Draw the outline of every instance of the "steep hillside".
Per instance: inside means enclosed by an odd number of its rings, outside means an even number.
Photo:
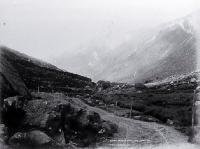
[[[200,26],[199,27],[200,19],[200,11],[197,12],[182,18],[161,25],[148,31],[139,37],[137,38],[141,38],[139,42],[134,39],[125,42],[119,46],[112,49],[107,48],[105,45],[94,47],[88,47],[85,53],[72,55],[73,56],[67,55],[74,61],[70,61],[70,59],[65,60],[62,64],[67,61],[68,65],[72,63],[77,72],[88,75],[96,81],[101,80],[105,80],[119,82],[125,82],[130,83],[139,82],[143,82],[147,80],[161,80],[172,75],[179,75],[185,73],[189,73],[195,71],[197,66],[197,59],[198,51]]]
[[[16,90],[20,89],[18,85],[17,84],[24,82],[23,88],[25,85],[29,90],[34,91],[57,92],[55,91],[61,92],[61,91],[66,93],[70,95],[77,94],[85,93],[85,91],[84,87],[88,86],[89,87],[93,86],[93,84],[90,79],[76,74],[71,73],[61,70],[56,67],[52,65],[35,59],[25,55],[13,50],[9,49],[5,47],[0,47],[1,53],[1,71],[7,79],[11,84],[13,88],[19,88]],[[16,81],[17,82],[12,82],[12,81]]]
[[[135,51],[130,55],[121,61],[112,65],[112,66],[103,71],[102,75],[105,77],[104,79],[108,80],[126,82],[142,82],[148,80],[157,80],[157,79],[161,80],[166,77],[173,75],[177,75],[179,74],[191,72],[196,70],[197,57],[197,52],[196,43],[197,41],[196,36],[196,32],[193,26],[188,18],[184,18],[182,19],[165,25],[161,28],[159,32],[155,33],[150,39],[140,45],[139,46],[137,51]]]
[[[29,95],[28,90],[28,89],[22,80],[22,79],[17,70],[13,66],[9,60],[3,55],[7,52],[5,51],[3,51],[1,47],[0,49],[0,83],[0,95],[1,99],[4,98],[8,97],[12,95],[21,95],[25,96]],[[12,58],[12,55],[11,56]]]
[[[188,26],[187,22],[180,22],[184,24],[174,24],[172,27],[162,30],[153,41],[148,44],[142,52],[138,55],[133,55],[129,63],[133,63],[135,58],[139,60],[139,64],[140,68],[136,68],[129,73],[132,77],[129,76],[120,78],[122,81],[126,80],[130,82],[136,81],[155,80],[161,80],[172,75],[179,75],[185,73],[191,72],[196,70],[197,59],[196,38],[195,34],[191,31],[192,32],[188,32],[185,28]],[[131,69],[129,67],[129,72]],[[134,77],[134,72],[136,74]],[[141,57],[141,59],[138,58]]]

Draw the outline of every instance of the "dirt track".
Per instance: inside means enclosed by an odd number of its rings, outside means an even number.
[[[143,146],[143,147],[147,146],[151,148],[150,146],[159,145],[164,145],[162,144],[168,145],[175,144],[186,143],[188,138],[187,137],[171,127],[164,125],[152,122],[145,122],[126,118],[115,116],[114,114],[110,113],[98,108],[89,106],[82,101],[78,99],[74,99],[73,101],[77,104],[81,106],[84,106],[91,110],[96,112],[99,113],[104,120],[108,120],[118,125],[119,129],[119,130],[112,139],[102,144],[103,147],[114,147],[112,148],[121,147],[125,148],[134,146],[137,148]]]

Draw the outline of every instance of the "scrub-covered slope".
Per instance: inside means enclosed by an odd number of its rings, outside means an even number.
[[[76,74],[71,73],[61,70],[54,66],[45,62],[40,61],[30,57],[24,54],[22,54],[16,51],[9,49],[5,47],[0,47],[1,53],[1,71],[7,79],[11,83],[12,87],[17,89],[18,91],[20,88],[20,92],[24,92],[26,91],[21,91],[21,87],[17,86],[17,84],[24,82],[28,89],[32,91],[37,91],[54,92],[58,91],[59,92],[63,92],[67,93],[71,95],[84,93],[85,91],[84,87],[88,86],[89,87],[93,86],[93,84],[90,79]],[[23,81],[19,81],[20,78]],[[13,82],[12,84],[12,81],[16,81],[15,83]],[[26,88],[24,86],[24,84],[22,88]]]

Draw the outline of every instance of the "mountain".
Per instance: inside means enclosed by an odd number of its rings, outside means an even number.
[[[162,24],[156,28],[146,31],[146,33],[141,32],[140,36],[137,37],[141,40],[134,38],[131,40],[125,42],[119,46],[113,49],[110,49],[103,45],[94,46],[89,48],[81,54],[78,52],[73,55],[67,55],[65,60],[65,55],[62,57],[61,62],[63,66],[66,62],[68,66],[72,61],[73,65],[72,70],[78,73],[84,74],[89,76],[96,81],[99,80],[103,80],[132,83],[137,82],[143,82],[151,80],[161,80],[165,78],[173,75],[177,75],[185,73],[189,73],[195,71],[197,66],[197,48],[199,28],[200,18],[200,11],[197,12],[182,18],[170,22],[165,24]],[[71,58],[69,59],[67,57]]]
[[[33,91],[56,92],[63,92],[69,95],[73,95],[82,94],[88,91],[84,88],[87,87],[94,86],[90,78],[85,77],[62,70],[57,68],[57,67],[42,61],[36,59],[6,47],[0,47],[0,53],[1,57],[0,64],[0,71],[1,77],[0,75],[1,87],[1,98],[5,98],[11,95],[6,95],[6,91],[7,92],[15,93],[19,95],[28,95],[29,91]]]
[[[142,46],[139,51],[131,55],[122,63],[124,67],[119,68],[119,66],[115,66],[119,69],[118,74],[121,74],[122,68],[126,68],[122,71],[126,72],[125,75],[120,76],[116,79],[120,81],[134,82],[139,82],[147,80],[160,80],[170,76],[175,75],[191,72],[196,70],[196,57],[197,53],[196,44],[196,37],[192,27],[187,21],[184,21],[179,24],[173,24],[172,26],[168,26],[163,29],[155,36],[149,41],[145,43]]]

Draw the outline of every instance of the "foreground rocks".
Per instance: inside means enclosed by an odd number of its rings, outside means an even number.
[[[46,145],[50,145],[59,147],[64,146],[68,144],[72,144],[78,147],[85,147],[110,137],[117,131],[117,127],[113,124],[111,122],[105,121],[100,118],[99,114],[88,109],[75,104],[73,102],[74,99],[67,97],[62,94],[54,94],[42,93],[38,95],[36,93],[31,100],[28,100],[23,97],[16,96],[14,97],[10,97],[4,100],[3,115],[4,118],[3,121],[8,128],[8,137],[7,141],[9,144],[32,145],[37,146]]]
[[[16,143],[27,144],[35,146],[38,146],[50,144],[50,143],[54,141],[46,134],[45,133],[38,130],[33,130],[35,131],[23,132],[25,133],[18,132],[13,135],[9,140],[10,145],[11,144],[14,144],[15,146]]]

